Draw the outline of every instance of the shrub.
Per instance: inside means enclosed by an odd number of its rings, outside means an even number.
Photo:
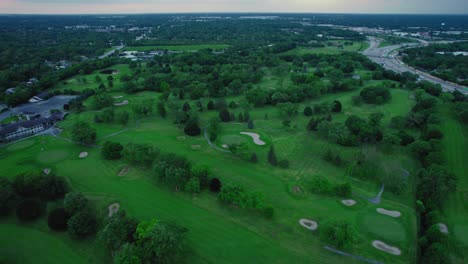
[[[250,160],[252,163],[258,163],[258,158],[256,153],[252,153]]]
[[[16,209],[16,214],[19,220],[24,221],[30,221],[38,219],[42,214],[43,210],[43,206],[41,202],[39,200],[33,199],[26,199],[19,203]]]
[[[216,192],[216,193],[220,192],[222,185],[221,181],[217,178],[213,178],[212,180],[211,178],[210,185],[210,189],[212,192]]]
[[[63,177],[56,176],[52,175],[48,175],[42,177],[39,188],[41,198],[45,199],[46,200],[55,200],[63,198],[67,192],[68,192],[69,188],[68,184]]]
[[[269,219],[273,218],[274,214],[274,208],[270,205],[268,205],[264,207],[263,212],[264,217],[268,218]]]
[[[307,116],[311,116],[313,115],[313,111],[311,107],[310,106],[306,106],[308,107],[305,107],[304,111],[304,115]]]
[[[50,229],[58,231],[65,231],[67,228],[67,223],[70,217],[70,216],[64,208],[57,208],[49,213],[48,220],[48,225]]]
[[[365,88],[361,91],[360,96],[363,100],[365,102],[369,104],[382,104],[389,101],[391,98],[391,94],[388,89],[387,89],[383,87],[369,87]]]
[[[201,130],[196,119],[195,118],[191,118],[186,124],[184,128],[184,130],[185,134],[191,136],[195,136],[200,135],[201,131]]]
[[[279,160],[278,166],[284,169],[290,168],[289,167],[289,161],[285,159],[280,161]]]

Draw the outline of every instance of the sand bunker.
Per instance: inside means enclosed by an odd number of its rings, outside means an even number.
[[[224,144],[223,143],[222,148],[228,149],[230,147],[226,144]]]
[[[444,234],[448,234],[449,233],[447,225],[443,223],[438,223],[439,228],[440,232]]]
[[[108,206],[108,217],[112,217],[113,215],[113,214],[117,213],[120,207],[120,204],[118,203],[114,203]]]
[[[352,206],[356,204],[357,202],[355,200],[349,199],[348,200],[344,200],[340,201],[345,205],[348,206]]]
[[[47,168],[43,170],[43,173],[47,175],[49,175],[51,171],[51,169],[49,168]]]
[[[375,210],[379,213],[390,216],[396,218],[400,217],[401,215],[402,214],[398,211],[390,211],[382,208],[378,208]]]
[[[129,103],[129,101],[127,100],[125,100],[119,103],[116,103],[113,105],[118,106],[128,105]]]
[[[184,136],[180,136],[176,138],[181,141],[186,140],[186,137]]]
[[[313,231],[317,229],[318,225],[316,221],[311,220],[307,219],[300,219],[299,222],[300,225],[308,229]]]
[[[79,158],[84,158],[88,156],[88,152],[82,152],[79,154]]]
[[[195,150],[198,149],[202,148],[201,147],[201,145],[192,145],[191,148]]]
[[[115,99],[123,98],[123,96],[113,96],[114,100]]]
[[[400,249],[396,247],[390,246],[383,242],[378,240],[374,240],[372,243],[373,246],[378,249],[386,252],[397,256],[401,255],[401,251]]]
[[[119,177],[125,176],[130,170],[130,168],[129,167],[125,167],[121,169],[118,174]]]
[[[256,145],[265,145],[266,143],[264,141],[260,140],[260,135],[256,134],[258,133],[246,132],[240,132],[240,134],[247,135],[251,137],[252,137],[253,140]]]

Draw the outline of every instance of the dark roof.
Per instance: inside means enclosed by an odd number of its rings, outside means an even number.
[[[19,127],[30,128],[43,124],[54,122],[54,118],[40,118],[32,120],[18,122],[1,127],[0,128],[0,135],[4,136],[13,132],[17,131]]]

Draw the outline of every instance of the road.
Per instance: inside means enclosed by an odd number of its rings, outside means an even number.
[[[121,50],[126,46],[124,45],[120,45],[100,56],[99,55],[99,59],[103,59],[110,56],[116,52],[117,51]]]
[[[416,47],[420,47],[428,45],[428,42],[413,43],[409,43],[397,45],[388,46],[379,48],[381,40],[373,37],[369,37],[370,47],[362,53],[366,56],[372,61],[381,65],[386,69],[394,71],[398,73],[410,72],[419,76],[421,80],[425,80],[440,85],[444,91],[449,91],[451,92],[457,90],[464,94],[468,94],[468,88],[451,82],[446,81],[434,76],[411,67],[403,63],[398,56],[398,51],[405,48]]]

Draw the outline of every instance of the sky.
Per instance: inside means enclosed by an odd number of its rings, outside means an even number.
[[[0,14],[103,14],[107,13],[114,14],[125,13],[182,13],[237,12],[289,12],[312,13],[388,13],[397,14],[401,13],[420,14],[468,14],[468,0],[0,0]]]

